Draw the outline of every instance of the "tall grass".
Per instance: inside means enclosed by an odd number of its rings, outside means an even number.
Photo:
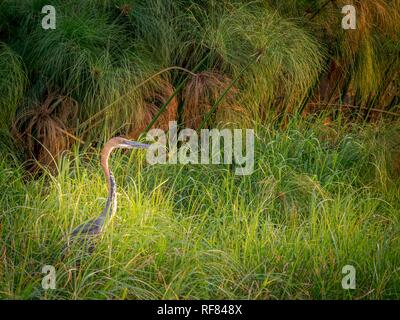
[[[247,298],[255,299],[298,298],[344,298],[348,299],[399,298],[399,142],[398,121],[380,124],[381,115],[397,116],[399,104],[399,29],[400,1],[258,1],[86,0],[51,1],[57,11],[57,30],[43,30],[41,8],[49,2],[42,0],[3,0],[0,4],[0,116],[0,296],[6,298]],[[61,261],[61,249],[71,228],[101,212],[106,195],[106,185],[98,164],[99,144],[110,136],[127,135],[135,139],[152,126],[167,129],[168,120],[176,120],[182,125],[197,128],[204,126],[248,126],[256,128],[256,171],[248,177],[235,176],[231,166],[166,165],[147,167],[143,153],[117,154],[111,162],[119,187],[119,210],[112,223],[99,240],[94,255],[88,256],[76,247]],[[12,122],[25,152],[43,172],[32,180],[9,137]],[[358,11],[358,30],[341,30],[341,5],[355,4]],[[57,268],[57,290],[44,292],[41,287],[41,267],[48,263]],[[341,288],[341,268],[347,264],[355,265],[357,272],[357,289],[349,292]],[[360,127],[358,118],[375,123]],[[318,117],[305,117],[315,111],[319,112]]]
[[[135,76],[138,72],[130,61],[135,57],[124,48],[129,41],[124,35],[124,29],[114,22],[110,22],[108,16],[94,10],[84,9],[79,11],[77,6],[67,6],[57,15],[57,29],[44,35],[42,28],[35,28],[27,41],[24,53],[25,58],[34,72],[39,75],[37,81],[45,84],[44,86],[70,96],[80,102],[80,112],[82,119],[86,119],[103,108],[126,94],[129,87],[133,87]],[[136,112],[135,107],[138,103],[135,95],[131,93],[113,107],[108,113],[104,114],[101,129],[107,124],[111,133],[122,121],[126,121]],[[113,115],[114,121],[110,121],[111,111]]]
[[[371,112],[372,108],[390,111],[398,111],[399,101],[399,84],[400,78],[398,73],[400,33],[400,1],[357,1],[327,1],[319,0],[314,2],[302,1],[268,1],[285,16],[296,18],[298,23],[311,30],[329,50],[329,58],[327,62],[327,74],[321,78],[317,99],[318,102],[325,103],[349,104],[353,106],[356,113],[367,119],[376,119],[378,114]],[[349,31],[341,29],[341,20],[344,16],[341,12],[342,7],[350,4],[356,7],[357,21],[357,29]]]
[[[210,52],[210,65],[235,78],[250,61],[254,62],[249,69],[240,79],[239,86],[243,93],[243,100],[247,107],[252,107],[254,112],[253,117],[257,116],[261,109],[264,113],[271,110],[280,112],[295,111],[320,72],[322,67],[323,52],[317,43],[305,32],[292,23],[282,18],[275,12],[268,8],[260,8],[249,5],[229,5],[211,1],[212,5],[208,12],[200,4],[192,9],[193,14],[189,16],[190,25],[194,25],[198,43]],[[282,100],[281,104],[276,102]]]
[[[20,57],[4,43],[0,43],[0,113],[1,119],[0,126],[0,130],[8,131],[14,118],[18,104],[21,100],[24,93],[27,80],[24,66]]]
[[[130,134],[134,136],[151,122],[161,101],[168,101],[169,88],[174,88],[179,109],[175,120],[180,120],[184,114],[196,115],[199,124],[215,104],[216,117],[212,117],[212,122],[241,123],[249,119],[265,121],[276,118],[283,119],[290,113],[297,112],[303,104],[322,69],[324,52],[312,36],[296,24],[282,17],[273,9],[258,2],[251,3],[207,1],[203,3],[152,0],[148,1],[88,1],[83,5],[78,1],[55,1],[57,22],[55,30],[43,30],[40,25],[42,16],[41,9],[44,2],[39,0],[14,2],[6,0],[4,16],[8,26],[5,39],[17,54],[21,55],[26,66],[29,84],[24,93],[26,99],[19,105],[19,113],[35,108],[52,96],[59,94],[77,100],[79,107],[79,117],[72,133],[88,143],[119,134]],[[203,82],[196,80],[207,74],[213,74],[213,81]],[[219,98],[227,87],[237,95],[228,94],[223,100]],[[212,87],[219,79],[224,79],[223,85]],[[180,85],[185,78],[187,87]],[[195,99],[196,94],[204,99]],[[39,141],[48,146],[47,141]],[[192,74],[195,69],[198,77]],[[194,90],[192,97],[189,90]]]
[[[136,152],[130,155],[116,154],[110,162],[118,182],[119,205],[116,217],[98,241],[95,252],[89,256],[74,246],[63,262],[60,257],[65,238],[73,227],[101,212],[106,194],[106,185],[98,164],[98,152],[86,151],[86,158],[76,151],[62,158],[56,175],[46,174],[37,180],[23,183],[24,172],[6,155],[1,157],[0,183],[1,229],[1,274],[0,295],[4,298],[67,298],[78,299],[89,298],[180,299],[185,298],[248,299],[380,299],[399,298],[399,265],[400,259],[399,226],[399,172],[395,170],[396,158],[395,147],[400,135],[398,129],[370,127],[360,133],[357,127],[313,125],[309,128],[292,121],[285,131],[276,131],[266,127],[257,129],[255,173],[246,177],[235,176],[229,166],[173,165],[147,166],[144,162],[144,153]],[[41,288],[41,267],[50,264],[57,269],[57,289],[45,291]],[[341,288],[342,266],[353,265],[357,271],[357,290],[346,291]]]

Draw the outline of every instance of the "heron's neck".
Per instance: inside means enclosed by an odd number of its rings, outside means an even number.
[[[114,193],[115,195],[116,188],[116,184],[114,176],[112,172],[110,170],[109,175],[109,179],[108,183],[109,189],[109,194],[111,197]]]
[[[111,185],[110,183],[112,174],[109,168],[108,160],[111,153],[114,148],[114,145],[110,144],[110,142],[108,142],[104,147],[101,154],[101,165],[104,171],[104,172],[108,186],[108,189],[111,190]]]
[[[108,194],[106,205],[101,214],[101,218],[106,219],[108,215],[110,217],[114,215],[116,211],[117,207],[117,196],[116,191],[117,188],[115,180],[113,173],[110,170],[108,176],[109,177],[108,182],[109,189]]]

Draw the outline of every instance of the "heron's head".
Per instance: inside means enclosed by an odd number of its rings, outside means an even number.
[[[134,141],[129,140],[122,137],[115,137],[106,142],[106,143],[103,148],[101,155],[101,164],[105,171],[107,178],[109,178],[109,176],[108,159],[112,150],[119,148],[132,149],[145,149],[149,147],[149,145],[142,143]]]
[[[119,148],[134,149],[145,149],[149,147],[149,145],[147,144],[142,143],[126,139],[122,137],[115,137],[111,139],[105,144],[111,149]]]

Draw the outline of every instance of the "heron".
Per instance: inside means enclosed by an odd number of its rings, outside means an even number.
[[[81,238],[92,237],[101,233],[108,220],[113,217],[117,210],[117,195],[116,190],[117,188],[114,176],[112,172],[109,168],[108,160],[112,151],[119,148],[128,149],[145,149],[149,147],[149,145],[119,137],[115,137],[107,141],[102,150],[101,155],[101,166],[103,169],[107,183],[108,191],[108,195],[105,207],[97,218],[93,218],[87,222],[80,225],[73,230],[70,236],[70,239],[77,237]]]

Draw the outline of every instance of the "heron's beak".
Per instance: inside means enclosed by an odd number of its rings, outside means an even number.
[[[134,141],[130,141],[128,140],[124,142],[124,145],[128,148],[146,149],[149,147],[149,146],[150,145],[141,143]]]

